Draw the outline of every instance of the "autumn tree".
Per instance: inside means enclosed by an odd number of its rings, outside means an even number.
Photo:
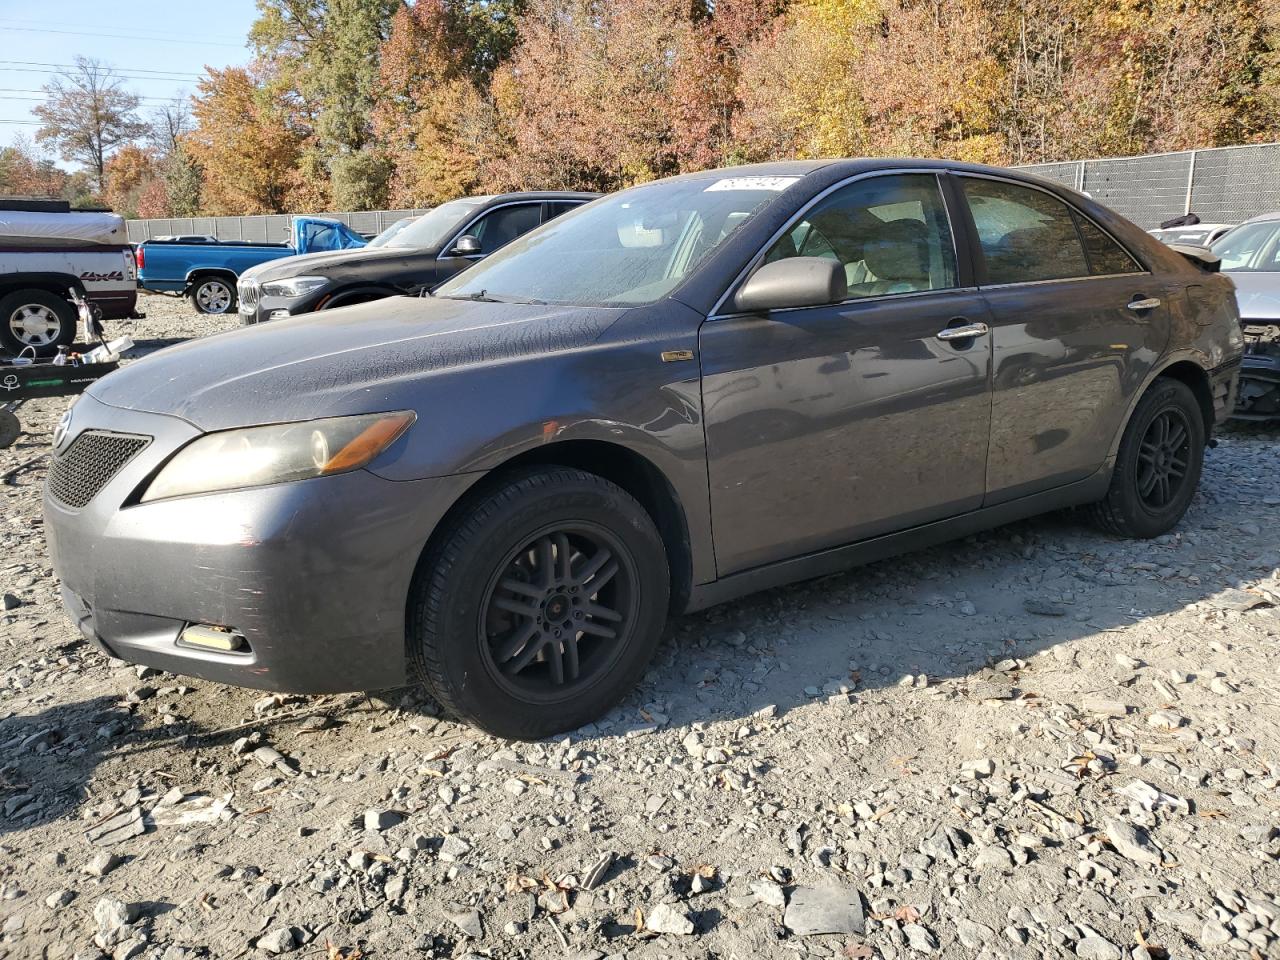
[[[124,217],[131,219],[137,217],[140,198],[146,189],[153,183],[159,180],[160,167],[154,150],[130,144],[121,148],[107,161],[104,176],[103,198],[114,211]]]
[[[233,67],[222,70],[210,69],[198,84],[198,91],[193,100],[194,129],[184,142],[187,149],[203,171],[202,204],[205,212],[216,215],[289,212],[291,193],[298,193],[299,164],[302,157],[303,135],[293,126],[286,103],[258,84],[247,69]]]
[[[52,159],[41,155],[28,139],[20,136],[9,146],[0,149],[0,196],[61,197],[68,181],[66,172],[58,168]]]
[[[148,128],[137,116],[139,97],[126,90],[121,79],[108,67],[99,61],[83,57],[75,57],[75,67],[68,76],[56,78],[44,87],[47,100],[32,110],[43,122],[36,134],[37,141],[51,143],[66,161],[84,164],[90,172],[98,189],[103,187],[106,161],[113,150],[144,135]]]

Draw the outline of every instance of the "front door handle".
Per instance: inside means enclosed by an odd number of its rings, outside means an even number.
[[[948,341],[971,339],[987,335],[989,331],[988,325],[983,322],[974,322],[956,326],[948,327],[935,334],[938,340]]]
[[[1161,304],[1160,298],[1140,298],[1133,300],[1127,304],[1127,308],[1132,311],[1139,312],[1158,308]]]

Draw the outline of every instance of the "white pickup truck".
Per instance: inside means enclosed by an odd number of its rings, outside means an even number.
[[[124,219],[111,213],[72,212],[65,201],[0,198],[0,351],[15,354],[25,351],[44,356],[56,353],[59,346],[72,344],[76,340],[78,312],[71,296],[76,293],[95,307],[103,319],[118,319],[136,316],[137,280],[133,248],[128,243]]]

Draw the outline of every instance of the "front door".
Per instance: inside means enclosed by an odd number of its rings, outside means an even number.
[[[700,331],[704,411],[718,574],[723,575],[976,509],[983,499],[990,414],[990,342],[986,335],[955,339],[943,331],[989,320],[984,302],[974,291],[961,289],[955,248],[937,177],[931,174],[898,174],[860,179],[836,190],[808,211],[765,256],[766,262],[789,256],[825,256],[842,262],[849,282],[849,297],[841,304],[711,318]]]

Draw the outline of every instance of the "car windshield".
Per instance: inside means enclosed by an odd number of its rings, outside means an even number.
[[[1212,251],[1220,257],[1222,270],[1245,272],[1280,272],[1280,222],[1275,220],[1244,224],[1230,231],[1211,245]]]
[[[798,177],[724,176],[659,182],[627,190],[575,210],[521,237],[437,289],[436,297],[603,306],[630,306],[653,302],[671,292],[691,271],[749,217],[795,182]]]
[[[399,248],[429,248],[438,246],[486,201],[489,197],[475,197],[451,201],[436,207],[419,217],[386,241],[383,246]]]
[[[368,242],[368,247],[378,247],[387,245],[390,240],[398,235],[414,222],[416,218],[410,217],[401,219],[396,221]]]

